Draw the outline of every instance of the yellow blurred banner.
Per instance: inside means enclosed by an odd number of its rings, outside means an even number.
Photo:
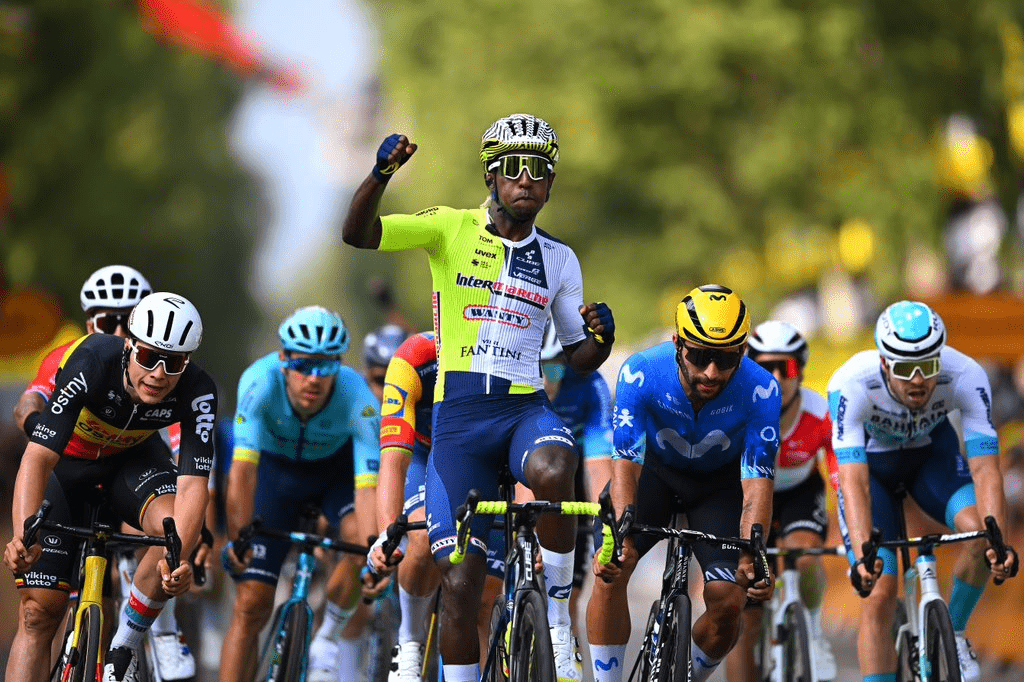
[[[0,382],[26,382],[34,376],[42,360],[51,349],[84,334],[84,330],[78,325],[65,322],[60,305],[54,297],[44,292],[24,289],[8,291],[0,306]]]

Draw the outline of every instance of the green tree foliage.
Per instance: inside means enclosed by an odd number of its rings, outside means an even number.
[[[226,127],[241,87],[220,65],[158,41],[142,27],[133,1],[38,0],[24,3],[2,3],[5,17],[0,44],[0,160],[10,181],[10,205],[6,220],[8,271],[15,284],[44,286],[58,296],[71,317],[80,317],[78,294],[82,282],[95,268],[112,263],[127,263],[141,270],[158,290],[171,290],[189,297],[203,313],[205,335],[197,360],[213,371],[228,394],[247,359],[244,337],[254,312],[245,285],[253,236],[251,216],[242,215],[250,187],[227,150]]]
[[[495,117],[526,110],[550,120],[561,137],[562,156],[551,202],[539,220],[581,254],[588,296],[614,303],[621,329],[637,334],[667,320],[655,313],[703,280],[726,278],[762,311],[782,294],[807,283],[775,275],[780,258],[835,262],[829,237],[849,217],[865,219],[881,233],[882,248],[869,274],[884,297],[898,293],[902,255],[911,239],[935,243],[946,211],[934,169],[935,135],[948,114],[959,111],[973,116],[999,149],[1005,150],[999,28],[1016,6],[1011,0],[968,0],[964,2],[807,0],[633,0],[626,2],[583,0],[383,0],[379,3],[384,45],[383,78],[397,120],[413,122],[404,130],[422,146],[384,210],[414,210],[430,204],[476,205],[485,197],[476,147],[480,134]],[[782,235],[804,250],[765,257],[766,244]],[[997,175],[1013,178],[1013,170],[1002,151]]]

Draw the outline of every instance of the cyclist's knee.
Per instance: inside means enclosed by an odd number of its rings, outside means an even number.
[[[530,487],[538,497],[542,495],[549,498],[571,496],[574,490],[574,480],[578,457],[574,451],[563,447],[553,446],[544,446],[534,451],[529,457],[525,473]]]
[[[442,569],[442,596],[444,609],[447,617],[458,623],[475,624],[482,594],[486,571],[482,557],[475,555],[468,555],[462,564],[456,566],[443,562]]]
[[[259,629],[264,625],[269,618],[273,606],[274,588],[268,584],[257,581],[238,582],[234,608],[235,618],[245,625]]]
[[[861,622],[870,624],[883,623],[891,623],[894,617],[896,608],[896,582],[893,577],[883,575],[874,586],[869,596],[862,601],[861,608]]]
[[[28,594],[26,590],[21,593],[20,616],[19,628],[28,636],[52,639],[61,623],[66,612],[68,597],[64,592],[46,590],[39,594]]]
[[[746,592],[738,584],[722,580],[716,580],[706,583],[704,590],[704,598],[709,616],[715,621],[722,624],[733,623],[737,629],[746,603]]]

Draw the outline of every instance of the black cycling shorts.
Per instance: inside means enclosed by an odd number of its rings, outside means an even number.
[[[794,531],[803,530],[810,531],[818,535],[824,542],[828,531],[828,517],[825,499],[825,490],[824,481],[815,468],[806,480],[791,489],[775,493],[773,500],[773,519],[771,532],[768,540],[769,546],[774,546],[774,542]]]

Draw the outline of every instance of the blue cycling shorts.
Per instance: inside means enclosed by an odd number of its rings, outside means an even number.
[[[254,516],[260,517],[265,525],[276,530],[290,531],[299,529],[302,509],[309,503],[315,503],[334,528],[338,527],[342,518],[354,510],[354,474],[352,444],[351,439],[332,456],[319,460],[306,462],[286,460],[265,452],[261,454],[258,471],[258,484],[255,497]],[[253,559],[238,580],[257,580],[273,585],[277,583],[281,567],[291,547],[290,543],[257,535],[252,544]]]
[[[556,445],[567,449],[566,456],[576,458],[576,444],[571,432],[554,411],[543,392],[525,395],[483,395],[444,401],[435,405],[433,417],[432,450],[427,466],[426,499],[428,528],[432,552],[436,559],[447,557],[456,545],[454,511],[465,502],[468,492],[475,488],[480,492],[482,500],[498,500],[498,473],[502,465],[507,465],[515,479],[525,484],[525,469],[530,455],[541,446]],[[487,544],[481,539],[489,536],[490,517],[478,517],[474,522],[469,552],[487,555]]]
[[[951,528],[957,512],[975,504],[975,490],[968,465],[960,451],[959,437],[945,418],[931,431],[931,444],[916,448],[867,453],[870,476],[870,487],[872,518],[873,525],[881,530],[884,541],[898,539],[896,516],[897,499],[893,492],[900,483],[927,515]],[[839,501],[839,517],[840,527],[851,565],[853,557],[845,515],[845,504],[840,490]],[[883,549],[878,552],[884,563],[884,574],[898,575],[898,567],[895,554],[891,550]]]

